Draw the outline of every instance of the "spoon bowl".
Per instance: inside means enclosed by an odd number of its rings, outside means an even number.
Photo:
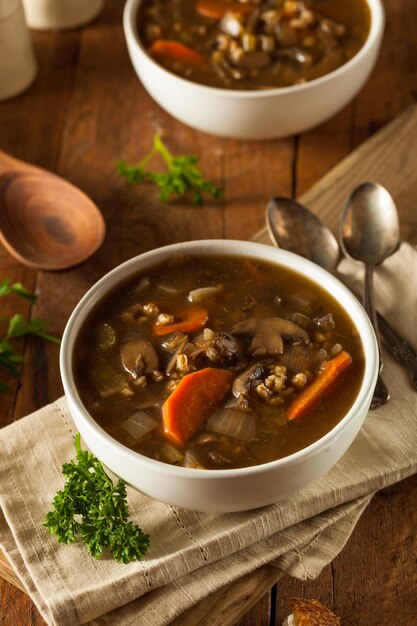
[[[364,307],[370,318],[377,337],[379,352],[379,373],[383,371],[383,363],[378,324],[374,302],[373,273],[375,266],[381,263],[395,252],[400,245],[399,222],[398,213],[394,202],[388,191],[379,184],[372,182],[365,182],[354,189],[343,211],[340,228],[340,238],[342,250],[347,257],[365,265],[364,295]],[[382,378],[378,376],[373,402],[374,407],[380,406],[389,400],[390,394]]]
[[[340,234],[340,244],[345,255],[352,260],[362,263],[366,266],[375,266],[381,263],[395,252],[400,244],[400,231],[398,213],[393,198],[383,186],[374,182],[365,182],[354,189],[347,203],[342,216]]]
[[[341,258],[341,252],[338,242],[329,228],[306,207],[292,199],[281,197],[276,197],[271,200],[266,208],[266,224],[271,239],[275,246],[288,250],[305,257],[337,276],[344,283],[344,277],[338,273],[337,268]],[[378,325],[386,346],[396,361],[406,369],[413,388],[417,391],[417,355],[414,349],[382,316],[377,313]]]
[[[295,200],[283,197],[275,197],[268,204],[266,210],[266,224],[271,239],[274,245],[303,256],[332,273],[335,271],[341,257],[339,244],[332,233],[311,211]]]
[[[13,158],[0,151],[0,241],[8,251],[20,262],[34,269],[51,270],[62,270],[79,264],[87,259],[100,247],[105,235],[105,225],[103,217],[97,206],[78,188],[56,175]]]

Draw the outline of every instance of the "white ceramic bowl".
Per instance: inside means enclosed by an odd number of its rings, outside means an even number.
[[[138,38],[136,21],[139,7],[143,0],[127,0],[124,12],[124,31],[131,60],[137,74],[145,88],[159,105],[179,120],[199,130],[221,136],[242,139],[268,139],[289,136],[301,132],[318,125],[335,114],[351,101],[363,86],[375,64],[379,51],[384,28],[384,12],[380,0],[367,0],[371,13],[371,28],[364,46],[351,60],[336,70],[322,77],[306,83],[289,87],[258,91],[221,89],[201,85],[181,78],[158,65],[147,53]]]
[[[96,456],[116,474],[138,490],[154,498],[179,507],[212,512],[228,512],[252,509],[270,504],[301,489],[327,472],[344,454],[358,433],[368,411],[376,381],[378,366],[376,339],[369,320],[359,302],[343,284],[323,269],[295,254],[265,245],[241,241],[208,240],[181,243],[159,248],[135,257],[114,269],[95,284],[80,301],[69,320],[63,336],[60,357],[61,375],[71,414],[84,440]],[[225,470],[202,470],[177,467],[153,460],[131,450],[115,440],[100,427],[89,414],[78,394],[72,371],[74,344],[80,329],[90,311],[100,299],[122,281],[159,263],[179,252],[189,255],[204,255],[226,254],[238,257],[247,256],[273,262],[292,269],[308,277],[334,296],[348,313],[360,334],[366,356],[364,378],[358,395],[350,411],[329,433],[308,447],[283,459],[248,468]]]

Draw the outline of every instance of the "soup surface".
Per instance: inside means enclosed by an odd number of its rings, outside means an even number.
[[[220,469],[250,466],[281,458],[308,446],[333,428],[347,412],[356,398],[364,373],[364,357],[360,340],[351,320],[335,300],[309,280],[285,268],[256,260],[217,256],[191,257],[175,256],[170,261],[130,280],[113,291],[93,309],[80,332],[75,349],[73,366],[80,397],[93,418],[111,435],[126,446],[157,460],[186,467]]]
[[[327,74],[350,60],[364,44],[370,29],[370,10],[365,0],[144,0],[139,11],[138,20],[139,37],[153,58],[169,70],[192,81],[215,87],[239,89],[266,89],[303,83]]]

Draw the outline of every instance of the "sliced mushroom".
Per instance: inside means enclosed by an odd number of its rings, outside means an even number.
[[[236,62],[236,65],[241,68],[250,69],[260,69],[270,64],[271,58],[269,53],[263,50],[257,50],[252,52],[244,52]]]
[[[231,460],[222,455],[217,452],[213,451],[209,451],[211,452],[208,452],[208,457],[214,462],[219,465],[229,465],[231,464]]]
[[[159,359],[155,349],[149,341],[139,340],[135,341],[130,341],[121,345],[120,350],[121,361],[124,368],[134,379],[137,379],[139,375],[153,373],[159,369]]]
[[[220,332],[214,332],[207,338],[205,332],[196,337],[190,345],[189,351],[187,352],[188,356],[194,360],[202,356],[206,357],[215,363],[229,363],[238,361],[240,357],[240,349],[234,337],[227,333],[219,331]]]
[[[313,323],[313,320],[309,317],[301,313],[297,312],[296,312],[292,314],[291,319],[293,322],[306,330],[310,329]]]
[[[232,392],[239,402],[239,406],[247,409],[249,397],[251,384],[253,381],[261,379],[264,373],[263,367],[259,363],[255,363],[254,365],[240,373],[235,379],[232,386]]]
[[[256,356],[282,354],[284,350],[283,339],[292,341],[293,343],[300,342],[308,343],[309,339],[308,335],[305,330],[300,327],[296,324],[288,320],[280,318],[250,318],[235,325],[232,330],[232,333],[240,334],[253,337],[252,341],[249,347],[249,352]]]
[[[311,65],[313,58],[309,53],[296,46],[294,46],[289,48],[281,49],[276,53],[275,57],[280,60],[287,61],[295,63],[302,65]]]
[[[136,322],[137,318],[142,312],[142,304],[136,303],[121,312],[120,317],[124,323],[129,323],[133,323],[132,324]]]

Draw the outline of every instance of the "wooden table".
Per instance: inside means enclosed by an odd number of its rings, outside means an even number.
[[[417,93],[417,13],[414,0],[386,0],[387,26],[382,53],[376,71],[357,99],[337,116],[314,131],[284,140],[256,143],[219,139],[191,130],[165,114],[144,91],[134,73],[127,55],[121,24],[122,1],[108,0],[99,21],[82,30],[63,33],[32,33],[40,68],[38,79],[28,93],[0,105],[0,147],[14,155],[57,172],[79,186],[97,202],[106,217],[108,232],[106,242],[97,255],[79,268],[62,273],[36,273],[18,264],[1,248],[0,253],[0,277],[20,281],[40,296],[37,306],[30,308],[15,299],[5,313],[22,312],[49,320],[52,333],[60,334],[74,305],[93,282],[111,268],[134,255],[157,246],[183,240],[209,237],[250,238],[263,226],[265,201],[273,194],[299,196],[358,145],[412,102]],[[413,477],[376,495],[343,551],[316,581],[306,583],[284,578],[250,609],[257,596],[252,594],[232,615],[239,626],[279,625],[288,611],[288,598],[294,595],[319,598],[339,614],[345,626],[417,623],[417,535],[417,479]],[[152,188],[129,188],[115,173],[115,160],[121,157],[133,162],[148,148],[155,130],[161,130],[173,153],[200,154],[202,168],[208,177],[225,186],[226,200],[221,203],[209,203],[203,208],[194,208],[181,202],[162,206]],[[5,425],[57,398],[62,392],[58,368],[58,348],[32,338],[20,346],[26,360],[19,380],[13,382],[13,393],[1,397],[0,424]],[[44,622],[26,594],[0,579],[0,623],[4,626],[40,626]],[[402,214],[403,236],[417,243],[417,210],[413,208]]]

